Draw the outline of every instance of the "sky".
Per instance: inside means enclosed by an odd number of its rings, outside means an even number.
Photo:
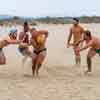
[[[24,16],[40,17],[47,16],[78,16],[87,15],[91,16],[92,15],[100,15],[100,0],[0,0],[0,16],[1,14],[5,15],[9,15]]]

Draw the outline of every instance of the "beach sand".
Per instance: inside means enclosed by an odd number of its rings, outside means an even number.
[[[42,67],[40,71],[40,74],[38,78],[33,78],[31,72],[31,66],[30,59],[28,59],[24,67],[22,65],[22,58],[23,58],[17,49],[17,46],[11,46],[4,48],[5,55],[7,56],[7,64],[4,66],[0,66],[0,100],[100,100],[100,57],[98,56],[94,57],[93,62],[93,71],[91,75],[85,75],[84,72],[86,69],[86,56],[87,52],[85,51],[81,53],[82,57],[82,65],[80,66],[75,66],[74,57],[72,48],[66,48],[65,44],[66,40],[68,37],[69,29],[71,25],[55,25],[51,24],[49,25],[41,24],[37,26],[36,27],[36,28],[41,29],[45,29],[49,31],[49,36],[47,44],[48,52],[48,54]],[[90,29],[93,33],[95,35],[100,37],[100,24],[83,24],[83,27],[85,27],[85,29]],[[3,35],[7,34],[8,28],[0,28],[0,33],[1,39]]]

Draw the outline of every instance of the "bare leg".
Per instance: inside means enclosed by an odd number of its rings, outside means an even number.
[[[22,61],[22,66],[24,67],[26,61],[28,57],[29,56],[24,56],[23,60]]]
[[[92,49],[90,49],[87,56],[87,68],[88,68],[87,72],[91,72],[92,70],[92,58],[95,56],[96,52]]]
[[[3,51],[0,51],[0,65],[2,65],[6,64],[6,58]]]
[[[36,65],[37,64],[33,64],[32,67],[32,75],[34,76],[35,75]]]
[[[24,59],[23,57],[22,63],[22,65],[23,67],[28,57],[32,57],[32,53],[31,52],[27,47],[23,53]]]
[[[41,68],[41,64],[40,64],[36,66],[36,76],[40,75],[39,74],[39,69]]]
[[[34,53],[33,52],[32,59],[32,73],[34,77],[35,75],[35,73],[37,64],[36,63],[37,59],[37,55]]]
[[[79,64],[80,66],[81,62],[81,58],[80,53],[77,53],[76,51],[78,47],[75,47],[74,50],[75,57],[76,65]]]
[[[40,53],[37,58],[36,65],[37,63],[36,70],[36,75],[38,76],[39,75],[39,71],[43,63],[46,56],[46,51],[44,51]]]
[[[87,56],[87,62],[88,72],[91,72],[91,64],[92,66],[91,58]]]
[[[81,62],[81,57],[79,56],[77,56],[75,57],[76,65],[79,64],[80,66]]]

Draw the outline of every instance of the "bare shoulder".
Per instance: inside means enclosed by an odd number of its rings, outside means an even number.
[[[80,24],[79,27],[81,30],[85,30],[84,29]]]
[[[37,32],[42,33],[48,33],[48,31],[46,30],[40,30]]]
[[[91,41],[95,43],[98,39],[97,37],[93,36],[92,35],[92,40]]]
[[[69,30],[70,30],[71,33],[74,29],[74,26],[71,26]]]
[[[73,24],[70,28],[70,30],[74,29],[74,28]]]
[[[48,36],[48,31],[46,30],[39,30],[38,33],[40,34],[44,34],[47,38]]]
[[[96,42],[94,38],[93,38],[86,44],[89,45],[93,46]]]

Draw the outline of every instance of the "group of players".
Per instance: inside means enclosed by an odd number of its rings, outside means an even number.
[[[100,57],[100,38],[98,37],[96,37],[92,35],[90,30],[84,30],[84,29],[83,27],[79,25],[79,20],[76,18],[74,18],[73,21],[73,26],[71,27],[69,36],[67,42],[67,47],[70,48],[68,47],[73,46],[75,56],[76,64],[81,64],[81,61],[80,52],[86,49],[90,49],[88,50],[87,59],[87,67],[88,71],[87,69],[86,73],[90,73],[92,70],[92,59],[97,53]],[[72,37],[73,35],[73,41],[72,43],[70,42]],[[85,41],[85,46],[84,44]]]
[[[3,51],[3,48],[11,44],[18,44],[18,49],[20,53],[24,56],[23,62],[23,66],[25,62],[27,57],[30,57],[32,60],[32,72],[33,76],[38,76],[39,72],[39,70],[41,67],[45,58],[47,53],[47,49],[45,44],[48,37],[48,31],[46,30],[38,30],[35,28],[30,28],[27,22],[26,23],[25,21],[23,30],[24,31],[20,32],[19,37],[17,29],[11,29],[11,30],[8,36],[0,41],[0,65],[2,65],[6,64],[6,58]],[[76,64],[81,64],[81,61],[80,52],[84,50],[89,48],[89,50],[87,56],[87,69],[89,70],[85,71],[88,73],[92,71],[92,59],[97,53],[100,57],[100,38],[93,36],[89,30],[84,30],[84,29],[81,25],[80,27],[79,20],[76,18],[74,18],[73,21],[73,26],[71,27],[69,36],[67,42],[67,47],[68,49],[71,45],[73,47],[74,51]],[[31,46],[33,47],[33,51],[31,52],[29,48],[29,46]],[[70,42],[72,38],[73,35],[73,41],[72,43]],[[30,34],[31,38],[29,38],[29,36],[28,31]],[[85,46],[84,44],[85,41]],[[17,36],[18,38],[17,40]]]
[[[20,53],[24,56],[23,63],[24,64],[26,60],[27,57],[30,57],[32,60],[32,73],[34,77],[34,75],[38,76],[39,70],[42,65],[43,62],[46,56],[46,54],[47,50],[45,45],[48,35],[48,31],[44,30],[38,30],[34,28],[30,28],[27,22],[26,23],[25,21],[23,30],[24,31],[20,32],[19,36],[18,36],[18,32],[17,29],[11,29],[11,30],[8,36],[0,41],[0,65],[2,65],[6,64],[6,58],[3,51],[3,48],[11,44],[18,44],[18,49]],[[33,47],[33,51],[31,52],[29,48],[29,46],[32,46]],[[28,32],[29,32],[31,37],[29,40],[29,36]],[[17,36],[18,38],[17,40]]]

